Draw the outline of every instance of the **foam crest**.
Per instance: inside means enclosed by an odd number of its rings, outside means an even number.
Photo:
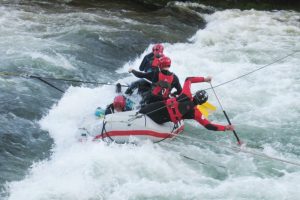
[[[298,199],[300,195],[298,188],[300,175],[298,170],[284,171],[288,168],[262,162],[258,162],[250,156],[230,154],[225,151],[219,153],[226,156],[214,155],[217,160],[227,164],[225,172],[219,172],[212,167],[208,169],[183,160],[175,149],[165,149],[160,146],[147,142],[140,146],[91,143],[79,144],[76,140],[76,136],[80,127],[99,123],[93,115],[96,107],[108,105],[115,95],[112,86],[106,86],[92,89],[73,87],[69,88],[62,98],[40,122],[42,129],[47,130],[55,143],[53,154],[50,159],[34,164],[25,180],[8,184],[10,199],[21,199],[25,196],[29,199],[132,199],[197,199],[201,197],[209,199]],[[222,83],[254,70],[288,54],[299,47],[299,22],[295,12],[270,12],[227,10],[204,16],[208,23],[204,30],[200,30],[191,38],[189,43],[164,44],[165,48],[165,54],[172,59],[172,70],[178,75],[182,84],[186,76],[202,76],[213,75],[213,85]],[[300,56],[297,54],[256,73],[226,85],[216,88],[217,93],[233,118],[233,122],[243,127],[250,126],[256,129],[263,124],[268,128],[276,127],[276,132],[267,134],[281,135],[282,127],[293,122],[295,127],[299,127],[299,93],[298,80]],[[138,68],[142,58],[150,51],[151,46],[141,55],[125,65],[118,72],[126,72],[129,67]],[[209,83],[193,84],[193,92],[197,89],[208,88]],[[266,152],[273,155],[279,152],[273,148],[268,148]],[[210,89],[210,101],[218,105]],[[119,81],[126,81],[137,80],[131,76]],[[226,121],[221,116],[219,108],[219,121]],[[259,173],[262,164],[265,170]],[[283,171],[275,172],[277,167]],[[194,146],[195,150],[202,151]],[[217,175],[223,175],[222,179]]]

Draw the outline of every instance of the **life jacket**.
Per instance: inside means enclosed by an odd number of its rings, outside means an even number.
[[[173,74],[169,75],[166,75],[161,72],[159,72],[159,77],[157,82],[155,83],[154,84],[155,87],[152,90],[152,94],[156,96],[161,96],[164,98],[162,99],[167,99],[169,95],[171,89],[171,85],[173,81],[174,77],[174,75]]]
[[[152,58],[152,63],[151,61],[152,70],[154,68],[158,68],[160,63],[160,58],[164,57],[164,54],[160,53],[156,54],[154,54]]]
[[[154,56],[151,64],[152,68],[154,68],[158,67],[159,63],[159,57]]]
[[[173,123],[177,123],[179,121],[183,119],[183,116],[194,109],[194,105],[192,101],[188,101],[178,102],[176,98],[174,96],[174,98],[167,99],[165,103],[171,120]]]

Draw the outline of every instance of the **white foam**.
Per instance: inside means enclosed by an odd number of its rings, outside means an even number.
[[[31,200],[44,199],[172,199],[298,199],[300,195],[298,188],[300,177],[299,170],[273,163],[272,166],[281,166],[284,172],[279,175],[261,161],[257,161],[252,156],[223,152],[211,154],[211,159],[227,165],[227,169],[222,173],[213,168],[207,169],[203,166],[188,161],[179,156],[177,150],[162,148],[158,145],[147,143],[140,146],[122,145],[108,145],[101,143],[78,144],[75,139],[79,127],[90,122],[97,124],[96,119],[92,116],[96,106],[104,106],[111,102],[115,94],[110,86],[92,89],[71,87],[62,98],[40,122],[42,128],[48,131],[56,144],[50,159],[34,164],[24,180],[7,184],[11,200],[26,198]],[[228,10],[217,12],[211,15],[204,15],[208,23],[204,30],[200,30],[190,39],[191,43],[164,44],[165,48],[165,54],[172,59],[172,69],[179,77],[182,84],[186,76],[203,76],[212,75],[214,85],[227,81],[272,62],[288,54],[293,50],[299,50],[300,32],[299,24],[296,20],[299,13],[283,11],[273,12]],[[269,128],[275,127],[280,131],[281,127],[299,120],[299,71],[300,55],[295,55],[244,78],[220,87],[215,88],[224,106],[232,118],[233,123],[237,123],[241,129],[245,126],[259,127],[263,124]],[[119,72],[124,72],[131,66],[138,68],[140,61],[150,50],[151,45],[142,55],[124,66]],[[193,84],[193,90],[210,87],[207,83]],[[276,154],[277,150],[269,147],[266,152],[272,155]],[[210,90],[210,101],[217,105],[216,100]],[[210,174],[217,174],[224,179],[215,178]],[[136,80],[132,77],[121,81]],[[199,147],[193,147],[201,152]]]

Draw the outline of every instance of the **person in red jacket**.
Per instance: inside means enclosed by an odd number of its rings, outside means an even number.
[[[129,73],[133,73],[136,77],[140,78],[144,78],[152,82],[152,88],[147,96],[146,94],[144,100],[146,104],[148,104],[157,101],[165,100],[170,97],[169,96],[172,89],[175,88],[176,90],[177,91],[172,94],[176,95],[181,93],[182,89],[178,77],[173,73],[169,71],[171,65],[171,61],[169,57],[164,56],[164,57],[159,58],[159,70],[146,73],[137,71],[132,69],[133,68],[128,69]]]
[[[211,77],[188,77],[185,81],[181,94],[177,97],[171,98],[164,101],[161,101],[149,104],[143,107],[139,111],[139,113],[145,114],[151,118],[155,123],[161,124],[170,121],[176,123],[181,120],[186,119],[194,119],[206,128],[206,129],[216,131],[225,131],[230,130],[230,131],[234,130],[234,125],[225,125],[215,124],[206,119],[202,113],[201,113],[197,107],[197,105],[200,105],[206,102],[208,98],[208,96],[205,90],[201,90],[196,92],[196,94],[192,97],[191,88],[191,83],[207,82],[211,82]]]
[[[164,56],[163,54],[164,48],[162,44],[158,43],[159,44],[155,44],[152,49],[152,52],[146,55],[143,59],[139,67],[139,70],[143,72],[149,72],[158,70],[159,58]],[[151,83],[150,83],[143,79],[142,79],[135,81],[132,83],[131,84],[125,92],[125,94],[130,95],[132,94],[134,90],[138,88],[138,94],[142,94],[151,88]]]

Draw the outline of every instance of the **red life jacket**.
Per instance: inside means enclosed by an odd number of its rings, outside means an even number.
[[[165,103],[171,120],[173,123],[177,123],[179,121],[183,119],[183,116],[187,117],[185,115],[193,110],[194,110],[194,105],[192,101],[190,101],[178,102],[176,98],[175,97],[173,98],[167,99]]]
[[[155,68],[158,67],[159,63],[159,57],[154,56],[152,62],[151,66],[153,67],[151,68]]]
[[[152,91],[152,94],[157,96],[161,96],[164,98],[162,99],[167,99],[169,95],[171,89],[171,85],[173,81],[174,77],[174,75],[173,74],[169,75],[166,75],[161,72],[159,72],[159,77],[157,82],[153,84],[155,85],[155,86]]]
[[[173,98],[169,98],[171,99],[166,100],[166,105],[170,118],[173,123],[176,123],[182,119],[182,115],[179,110],[178,107],[179,104],[175,97]]]

